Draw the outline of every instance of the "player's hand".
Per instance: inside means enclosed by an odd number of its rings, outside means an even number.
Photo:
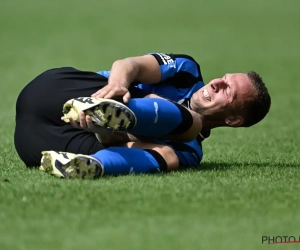
[[[128,103],[131,97],[130,93],[127,87],[113,84],[108,84],[108,85],[97,91],[96,93],[92,94],[92,97],[95,97],[109,99],[117,97],[122,97],[124,103]]]
[[[106,130],[106,128],[104,128],[97,126],[92,122],[92,118],[88,115],[85,115],[85,114],[82,110],[79,115],[79,122],[73,120],[72,117],[68,117],[70,123],[74,128],[78,129],[82,129],[88,132],[92,133],[96,133],[100,134],[105,132]],[[63,120],[66,118],[64,117],[60,118]]]

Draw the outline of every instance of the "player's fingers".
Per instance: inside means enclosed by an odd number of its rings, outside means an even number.
[[[87,115],[86,117],[86,121],[87,127],[91,130],[93,130],[95,127],[95,125],[93,124],[91,116]]]
[[[91,116],[86,115],[88,116],[86,116],[86,121],[88,129],[86,131],[93,133],[106,133],[107,130],[105,129],[107,128],[103,128],[98,126],[93,123]]]
[[[123,96],[123,99],[124,103],[128,103],[131,97],[131,95],[129,91]]]
[[[98,91],[92,94],[91,97],[96,97],[100,92],[100,90],[98,90]]]
[[[105,87],[99,90],[90,96],[95,97],[100,97],[100,98],[104,96],[102,95],[108,94],[106,93],[110,90],[105,89],[107,88]]]
[[[114,87],[112,86],[108,86],[110,85],[106,86],[103,88],[97,91],[95,96],[93,97],[104,98],[110,91],[114,90]]]
[[[68,117],[70,123],[74,128],[81,129],[81,128],[78,122],[74,121],[72,117]]]
[[[106,94],[103,98],[108,99],[110,99],[114,97],[118,96],[118,93],[114,90],[112,90]]]
[[[86,119],[85,113],[82,111],[80,111],[79,116],[79,120],[80,126],[81,128],[86,129],[87,128]]]

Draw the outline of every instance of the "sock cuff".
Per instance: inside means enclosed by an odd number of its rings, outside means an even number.
[[[145,151],[152,155],[153,157],[157,162],[159,166],[161,171],[167,171],[167,163],[163,157],[156,151],[152,149],[144,149],[144,151]]]
[[[181,114],[182,118],[182,120],[180,124],[168,134],[171,135],[176,135],[181,134],[185,132],[190,128],[192,127],[193,123],[193,117],[190,112],[189,110],[188,110],[183,106],[175,102],[172,103],[175,104],[179,110]]]

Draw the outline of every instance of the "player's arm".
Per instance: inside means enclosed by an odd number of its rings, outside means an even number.
[[[145,55],[143,56],[131,57],[120,60],[115,61],[112,66],[111,71],[109,78],[109,84],[117,83],[124,86],[129,87],[130,83],[136,81],[150,84],[154,84],[159,82],[161,78],[161,73],[159,65],[156,59],[151,55]]]
[[[98,91],[92,95],[92,97],[111,98],[117,96],[123,96],[124,102],[128,102],[130,98],[130,94],[128,90],[129,87],[132,82],[137,81],[151,84],[152,83],[158,83],[161,78],[161,73],[159,65],[155,57],[151,55],[143,55],[145,56],[131,57],[120,60],[118,60],[113,63],[108,81],[108,85]]]
[[[166,167],[168,171],[177,170],[179,167],[179,160],[176,154],[172,148],[168,146],[164,145],[157,144],[153,143],[137,142],[129,142],[121,145],[122,147],[131,148],[148,149],[153,150],[159,154],[164,160],[166,164]]]
[[[112,66],[111,70],[108,75],[108,85],[93,94],[92,97],[109,98],[119,96],[123,96],[123,100],[126,104],[130,98],[130,93],[128,90],[129,86],[134,82],[139,82],[145,84],[155,84],[163,82],[168,84],[172,84],[176,87],[183,88],[190,88],[195,84],[202,80],[202,78],[199,64],[191,57],[187,55],[179,54],[152,53],[147,55],[135,57],[131,57],[115,61]]]

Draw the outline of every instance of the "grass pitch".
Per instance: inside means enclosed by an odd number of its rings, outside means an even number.
[[[0,250],[101,249],[173,249],[263,249],[270,248],[299,249],[299,244],[268,246],[262,243],[262,236],[300,236],[299,167],[300,126],[299,117],[300,93],[299,72],[300,17],[298,13],[300,4],[298,0],[206,1],[155,0],[146,2],[136,0],[120,1],[86,1],[80,2],[65,0],[43,1],[31,0],[26,2],[5,0],[1,2],[0,15],[1,30],[0,49],[1,100],[0,155]],[[13,144],[15,101],[20,90],[39,73],[52,67],[71,66],[86,70],[108,69],[114,60],[133,55],[141,55],[153,51],[191,54],[200,63],[205,82],[229,72],[256,70],[263,76],[272,96],[271,112],[263,122],[251,129],[216,129],[204,144],[204,160],[199,170],[187,170],[169,174],[130,176],[100,179],[95,181],[60,180],[34,170],[26,169],[16,154]]]

